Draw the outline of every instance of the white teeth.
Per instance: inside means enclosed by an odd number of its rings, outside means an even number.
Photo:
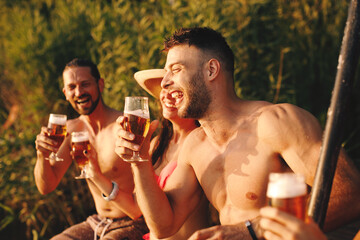
[[[176,108],[177,104],[181,99],[183,97],[183,93],[179,91],[175,91],[171,93],[170,92],[170,96],[168,98],[164,99],[164,105],[169,108]]]
[[[87,99],[85,100],[78,100],[77,102],[78,104],[82,104],[88,102],[90,100]]]
[[[178,93],[180,92],[174,92],[170,95],[174,98],[178,98],[180,94]]]

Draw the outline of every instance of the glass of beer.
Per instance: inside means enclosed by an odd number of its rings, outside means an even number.
[[[67,116],[62,114],[55,114],[51,113],[49,117],[48,126],[48,137],[55,141],[56,141],[56,147],[59,148],[64,140],[66,135],[66,126]],[[56,153],[52,152],[46,160],[64,161],[63,160],[63,159],[59,157],[58,157]]]
[[[81,174],[78,176],[74,178],[78,179],[82,179],[89,178],[92,177],[87,173],[87,169],[89,166],[89,159],[83,154],[84,150],[90,151],[90,145],[88,132],[84,131],[82,132],[72,132],[71,135],[71,140],[72,154],[71,152],[72,157],[75,161],[80,169],[81,169]]]
[[[125,130],[130,132],[134,134],[136,138],[131,142],[133,142],[141,146],[145,137],[146,137],[150,124],[150,118],[148,102],[148,97],[126,97],[125,100],[124,114],[125,118],[123,126]],[[123,159],[128,162],[141,161],[149,161],[140,157],[139,152],[134,151],[132,157],[128,159]]]
[[[302,220],[305,220],[306,213],[307,199],[307,188],[304,176],[293,173],[270,173],[269,177],[269,181],[267,191],[267,195],[268,205],[279,209],[293,215]]]

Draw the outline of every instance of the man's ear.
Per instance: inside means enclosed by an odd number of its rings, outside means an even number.
[[[101,93],[103,92],[104,88],[104,79],[103,78],[99,78],[98,83],[99,88]]]
[[[66,95],[66,92],[65,87],[63,87],[62,91],[66,99],[67,101],[68,99]]]
[[[207,64],[208,78],[211,81],[215,79],[219,74],[221,66],[219,61],[216,59],[210,59]]]

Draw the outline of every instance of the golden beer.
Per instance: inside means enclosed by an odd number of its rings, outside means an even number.
[[[66,126],[67,116],[62,114],[55,114],[51,113],[49,117],[48,126],[48,132],[46,135],[50,138],[56,142],[55,147],[58,148],[60,147],[64,140],[66,135]],[[59,157],[58,157],[56,153],[52,152],[49,156],[49,157],[45,158],[46,160],[63,161],[63,159]]]
[[[147,116],[139,116],[134,114],[138,114],[134,110],[133,112],[127,113],[124,114],[125,118],[124,125],[125,130],[130,132],[134,134],[135,138],[132,142],[137,143],[135,144],[141,145],[148,132],[150,124],[150,119],[145,117]]]
[[[87,132],[73,132],[72,135],[72,144],[71,142],[72,148],[72,156],[75,161],[80,168],[83,169],[85,165],[87,165],[89,162],[88,158],[84,155],[83,151],[86,150],[90,151],[90,144],[88,134]]]
[[[307,199],[307,187],[303,176],[292,173],[270,173],[269,177],[269,181],[267,191],[267,195],[268,205],[279,209],[295,216],[300,219],[305,220],[306,213]]]
[[[57,142],[56,147],[59,148],[64,140],[66,135],[66,127],[65,125],[49,124],[50,125],[48,137]]]
[[[143,141],[147,134],[150,126],[150,118],[148,102],[148,97],[139,97],[133,96],[135,97],[125,97],[124,115],[124,119],[123,128],[127,131],[132,133],[136,136],[132,142],[138,145],[142,145]],[[138,151],[133,151],[133,154],[131,158],[123,157],[124,161],[132,162],[136,161],[139,162],[144,161],[148,161],[148,159],[143,159]]]
[[[48,125],[48,135],[51,139],[56,141],[57,142],[56,146],[57,148],[60,147],[65,138],[66,134],[66,119],[67,121],[66,115],[56,114],[50,114]]]

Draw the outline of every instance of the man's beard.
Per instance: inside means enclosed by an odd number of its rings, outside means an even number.
[[[197,72],[199,73],[195,74],[189,83],[188,94],[187,92],[188,99],[188,103],[185,107],[184,111],[179,112],[179,116],[183,118],[191,118],[198,119],[202,118],[208,109],[209,106],[211,102],[211,97],[207,87],[204,81],[204,80],[203,76],[201,72]]]
[[[88,112],[83,115],[90,115],[96,108],[101,98],[101,96],[99,93],[98,97],[92,105]]]
[[[76,103],[74,103],[73,107],[76,112],[81,115],[90,115],[96,108],[101,98],[101,95],[99,91],[98,97],[92,104],[89,109],[81,109],[76,106]],[[85,96],[86,96],[88,95],[84,95],[79,98],[81,98]],[[91,95],[90,98],[91,100]]]

